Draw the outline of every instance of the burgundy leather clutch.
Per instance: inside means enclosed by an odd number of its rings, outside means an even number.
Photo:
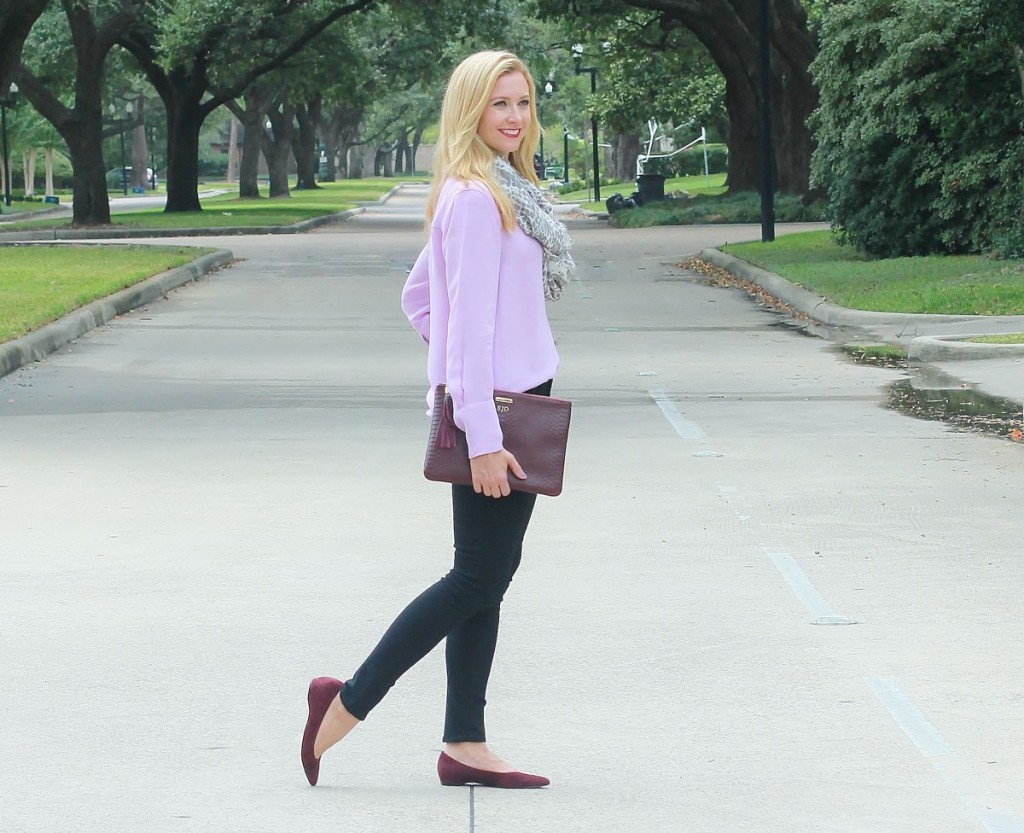
[[[508,481],[513,490],[556,496],[561,493],[571,409],[571,401],[541,395],[494,391],[494,402],[503,436],[503,447],[514,455],[528,477],[524,480],[509,472]],[[466,435],[454,422],[452,399],[443,385],[438,385],[435,391],[428,445],[424,463],[424,476],[430,480],[471,486],[472,480]]]

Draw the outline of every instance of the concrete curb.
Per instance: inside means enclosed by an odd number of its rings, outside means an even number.
[[[966,315],[962,316],[879,312],[849,309],[833,304],[803,288],[795,285],[778,275],[715,249],[703,249],[700,254],[700,258],[755,284],[807,316],[827,326],[866,327],[895,326],[905,330],[927,324],[944,324],[985,320],[985,316]]]
[[[951,336],[921,336],[913,339],[908,348],[908,361],[929,362],[956,360],[970,360],[1000,358],[1024,358],[1024,344],[1002,344],[972,343],[968,339],[993,333],[980,333]]]
[[[4,232],[0,232],[0,242],[77,241],[83,240],[161,238],[169,237],[286,234],[296,234],[336,222],[341,222],[366,211],[365,207],[360,206],[346,211],[314,218],[288,226],[231,226],[199,229],[195,228],[161,229],[46,229]]]
[[[398,184],[391,189],[371,204],[383,204],[392,196],[408,185],[414,184],[412,183],[403,183]],[[420,182],[415,184],[421,184]]]
[[[42,359],[88,332],[117,316],[161,297],[172,290],[232,261],[235,257],[230,250],[222,249],[216,252],[202,256],[191,263],[153,276],[137,284],[75,310],[62,318],[24,336],[0,345],[0,378],[25,365]]]
[[[906,335],[916,328],[933,327],[954,323],[991,321],[988,316],[887,313],[849,309],[835,305],[801,287],[795,285],[778,275],[715,249],[701,250],[700,258],[760,287],[798,311],[827,326],[870,329],[890,326],[897,330],[889,341],[900,345],[907,344]],[[924,362],[972,359],[1011,358],[1024,357],[1024,345],[973,344],[964,339],[990,333],[934,336],[920,336],[910,339],[908,347],[908,360]]]

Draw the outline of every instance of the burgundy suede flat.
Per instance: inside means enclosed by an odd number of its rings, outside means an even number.
[[[466,786],[472,784],[505,789],[528,789],[548,786],[551,782],[546,777],[519,772],[496,772],[477,769],[461,763],[442,752],[438,760],[437,768],[441,784],[447,786]]]
[[[305,774],[310,784],[315,786],[318,780],[320,761],[314,754],[314,745],[317,734],[327,710],[344,687],[344,683],[336,679],[328,677],[319,677],[312,680],[309,687],[307,696],[308,708],[308,717],[302,739],[300,756]]]

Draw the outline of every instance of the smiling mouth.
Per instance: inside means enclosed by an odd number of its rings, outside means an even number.
[[[507,129],[500,129],[499,132],[511,138],[515,138],[519,136],[521,132],[521,129],[513,129],[515,130]]]

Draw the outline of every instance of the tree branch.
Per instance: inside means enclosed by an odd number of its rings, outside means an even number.
[[[213,111],[227,100],[238,96],[254,81],[263,75],[279,67],[300,51],[312,40],[328,28],[333,23],[345,16],[359,11],[371,5],[376,0],[354,0],[354,1],[333,11],[323,19],[310,27],[274,57],[256,66],[234,84],[216,93],[202,105],[204,114]]]
[[[21,91],[37,111],[48,121],[56,127],[65,125],[73,119],[75,115],[73,110],[62,103],[22,62],[15,68],[14,77],[19,84]]]

